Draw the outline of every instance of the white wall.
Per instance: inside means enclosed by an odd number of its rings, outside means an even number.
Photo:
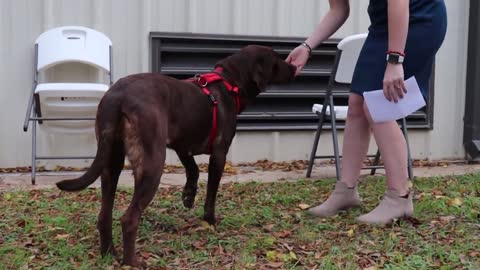
[[[274,36],[307,36],[328,8],[328,1],[310,0],[141,0],[0,0],[0,167],[26,166],[30,164],[31,135],[21,130],[33,76],[33,44],[37,36],[49,28],[66,25],[81,25],[102,31],[112,39],[114,48],[114,75],[116,79],[126,75],[149,70],[148,34],[152,31],[163,31]],[[430,131],[412,131],[410,138],[414,157],[435,159],[464,157],[462,142],[465,89],[468,16],[468,1],[446,0],[449,18],[449,25],[446,40],[438,55],[436,70],[434,129]],[[230,159],[235,162],[267,158],[275,160],[307,159],[310,150],[314,132],[241,132],[237,136],[231,149]],[[79,137],[59,136],[48,136],[40,133],[39,150],[42,154],[92,154],[95,150],[95,141],[93,135]],[[342,37],[367,30],[369,21],[366,12],[368,0],[351,1],[352,16],[334,37]],[[322,138],[320,152],[332,152],[328,134]],[[176,162],[174,155],[169,154],[169,162]],[[91,161],[81,161],[79,165],[88,165]],[[50,165],[58,164],[53,161]]]

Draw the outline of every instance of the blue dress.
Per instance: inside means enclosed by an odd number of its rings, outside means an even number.
[[[447,19],[446,8],[443,0],[410,0],[410,12],[409,27],[405,50],[406,57],[403,64],[405,79],[415,76],[425,99],[428,99],[429,80],[431,75],[434,58],[445,37],[447,25]],[[371,24],[368,30],[368,36],[362,49],[353,75],[351,91],[360,95],[367,91],[377,90],[383,88],[383,80],[386,67],[386,53],[388,49],[388,0],[370,0],[368,12],[370,18]]]

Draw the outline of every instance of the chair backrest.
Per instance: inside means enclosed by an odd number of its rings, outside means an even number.
[[[83,27],[73,26],[66,26],[49,30],[41,34],[35,42],[38,47],[38,56],[37,71],[48,68],[55,65],[67,62],[78,62],[95,66],[103,69],[108,72],[110,71],[110,50],[112,43],[110,39],[102,33],[95,30]]]
[[[341,57],[340,57],[335,77],[335,82],[350,84],[352,80],[353,75],[357,61],[364,43],[367,37],[367,33],[362,33],[364,34],[360,34],[349,36],[340,41],[337,47],[341,52]]]

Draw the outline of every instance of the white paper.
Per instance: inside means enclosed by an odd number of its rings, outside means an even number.
[[[425,101],[422,95],[415,77],[412,77],[405,81],[407,92],[402,99],[399,99],[397,103],[387,100],[384,95],[383,90],[378,90],[366,92],[363,94],[366,104],[374,122],[378,123],[396,120],[403,118],[418,110],[426,105]]]

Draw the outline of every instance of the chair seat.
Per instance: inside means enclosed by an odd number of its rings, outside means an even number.
[[[49,92],[49,95],[54,95],[55,93],[67,95],[72,96],[80,93],[90,95],[94,93],[100,92],[104,93],[109,89],[109,85],[105,84],[95,83],[41,83],[43,84],[38,84],[35,90],[36,95],[37,94]]]
[[[58,117],[63,118],[72,118],[95,117],[98,105],[105,92],[109,89],[109,85],[105,84],[91,83],[44,83],[37,86],[34,93],[39,95],[41,117],[52,118]],[[53,132],[70,133],[82,133],[94,130],[94,121],[46,121],[40,126]]]
[[[348,111],[348,106],[334,106],[335,115],[336,119],[341,120],[346,120]],[[312,112],[316,114],[321,113],[323,108],[323,105],[321,104],[314,104],[312,107]],[[330,110],[328,106],[326,110],[326,115],[330,116]]]
[[[96,107],[99,101],[108,89],[110,87],[106,84],[84,83],[46,83],[37,85],[34,93],[39,95],[39,100],[42,107],[45,106],[56,108],[56,110],[75,111],[82,110],[82,108],[87,108]]]

